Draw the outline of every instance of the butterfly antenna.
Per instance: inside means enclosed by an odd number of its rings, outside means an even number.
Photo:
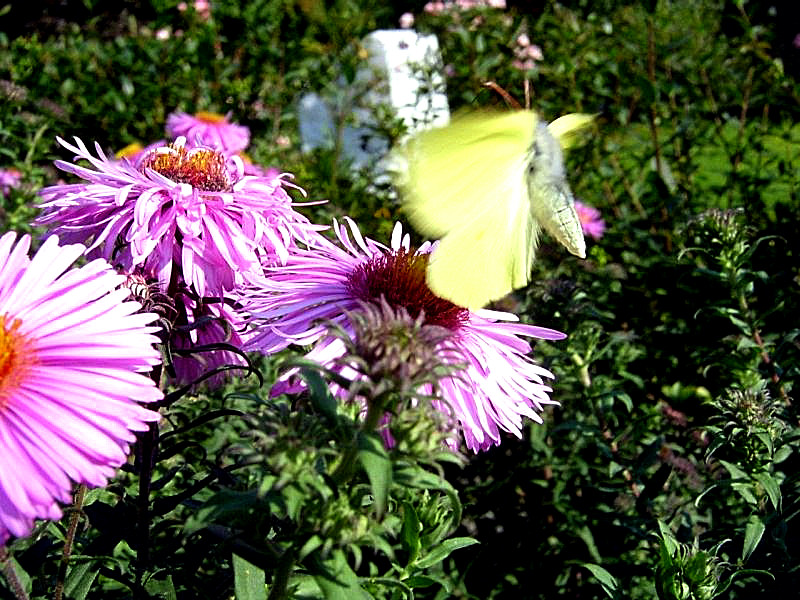
[[[495,81],[489,81],[482,84],[486,87],[490,88],[501,96],[510,106],[516,110],[520,110],[522,108],[518,101],[511,96],[506,90],[499,86]]]

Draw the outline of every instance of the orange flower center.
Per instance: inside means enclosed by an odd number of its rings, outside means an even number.
[[[15,319],[9,325],[7,321],[7,315],[1,315],[0,320],[0,412],[7,407],[14,392],[20,387],[20,383],[27,378],[35,356],[30,341],[18,331],[22,321]]]
[[[223,122],[226,120],[226,116],[215,113],[203,111],[200,111],[195,114],[195,118],[205,123],[214,124],[218,124]]]
[[[139,168],[143,173],[147,167],[178,183],[188,183],[194,188],[206,191],[225,191],[230,189],[231,185],[229,172],[226,163],[226,158],[222,153],[206,148],[187,149],[181,145],[169,144],[168,146],[159,148],[149,153],[141,162]]]
[[[134,142],[126,146],[120,150],[115,153],[115,158],[120,159],[128,157],[132,157],[143,150],[143,146],[138,142]]]

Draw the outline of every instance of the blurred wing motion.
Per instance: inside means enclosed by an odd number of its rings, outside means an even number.
[[[539,233],[543,227],[577,256],[585,257],[585,245],[580,224],[565,176],[560,140],[570,141],[575,131],[586,127],[592,117],[584,115],[567,115],[546,126],[532,110],[500,113],[474,113],[456,117],[449,126],[420,133],[401,150],[408,163],[407,181],[401,182],[405,197],[405,209],[412,224],[422,233],[441,240],[430,258],[426,280],[434,293],[460,306],[477,309],[528,283]]]

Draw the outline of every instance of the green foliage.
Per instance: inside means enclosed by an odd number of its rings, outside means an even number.
[[[534,357],[556,375],[553,396],[559,402],[517,440],[507,435],[501,446],[463,462],[442,447],[441,434],[424,398],[416,405],[375,372],[371,396],[396,411],[397,447],[386,451],[368,418],[354,405],[337,405],[328,391],[331,374],[297,362],[311,392],[300,397],[271,399],[242,382],[220,394],[199,393],[170,405],[149,490],[141,490],[142,466],[133,460],[106,490],[90,490],[61,523],[43,523],[31,537],[12,544],[13,563],[32,598],[49,597],[60,578],[67,598],[359,598],[763,598],[798,586],[798,417],[793,391],[800,363],[797,212],[800,165],[799,90],[783,29],[750,3],[688,2],[637,4],[576,2],[416,14],[418,29],[438,34],[452,108],[502,105],[502,98],[482,85],[491,79],[520,100],[529,80],[533,107],[549,119],[577,110],[600,114],[590,139],[567,154],[568,179],[577,197],[601,209],[608,228],[581,262],[544,239],[530,286],[497,304],[529,322],[569,333],[566,341],[536,344]],[[54,135],[96,140],[108,151],[161,138],[166,117],[172,110],[229,112],[253,131],[252,159],[296,174],[298,184],[329,204],[302,210],[320,224],[346,214],[357,219],[366,235],[383,241],[401,212],[391,193],[340,164],[336,148],[300,153],[295,101],[305,91],[336,93],[338,80],[352,83],[362,59],[359,39],[373,28],[389,26],[408,7],[369,1],[266,0],[212,3],[211,19],[171,1],[108,6],[101,2],[68,3],[75,12],[33,22],[15,3],[1,18],[10,24],[0,35],[0,166],[19,169],[23,184],[1,199],[0,230],[29,231],[37,190],[56,181]],[[522,33],[542,49],[543,59],[522,71],[512,65]],[[60,557],[73,514],[79,523],[69,566],[59,575]],[[266,360],[266,381],[273,382],[279,365]],[[0,596],[13,597],[0,577]]]

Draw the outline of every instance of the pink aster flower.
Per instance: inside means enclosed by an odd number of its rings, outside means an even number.
[[[0,170],[0,197],[4,197],[8,195],[11,189],[19,187],[21,179],[21,172],[14,168],[4,168]]]
[[[424,324],[446,328],[451,335],[437,346],[444,364],[466,363],[465,368],[440,380],[441,399],[436,406],[456,422],[469,448],[478,451],[500,443],[500,431],[506,431],[520,437],[524,417],[541,422],[540,412],[544,404],[555,404],[543,379],[554,376],[528,357],[531,347],[524,337],[554,340],[563,339],[565,335],[554,330],[517,323],[513,314],[483,310],[472,312],[434,295],[425,284],[425,270],[432,245],[427,242],[415,251],[410,248],[408,235],[403,235],[399,224],[394,228],[390,248],[363,237],[353,221],[347,218],[345,225],[334,224],[338,245],[320,236],[314,246],[296,249],[284,265],[270,269],[269,277],[257,287],[244,294],[243,302],[256,327],[246,346],[250,349],[272,354],[291,345],[316,345],[305,357],[332,369],[340,369],[344,345],[341,338],[330,334],[326,323],[334,323],[352,335],[352,324],[346,313],[357,312],[364,302],[378,305],[383,296],[390,307],[405,310],[413,319],[424,314]],[[273,394],[298,391],[304,385],[289,372],[273,387]],[[349,377],[355,373],[341,373]]]
[[[10,232],[0,237],[0,546],[11,536],[22,537],[30,533],[35,518],[58,519],[62,514],[57,502],[71,502],[72,482],[103,487],[125,461],[136,431],[146,431],[149,422],[157,421],[160,415],[137,404],[161,400],[162,394],[144,373],[160,362],[160,353],[153,348],[155,327],[148,326],[157,315],[137,312],[141,305],[126,300],[130,290],[118,287],[126,278],[117,274],[105,260],[95,260],[79,268],[69,268],[85,249],[82,245],[59,246],[57,237],[48,238],[31,260],[28,255],[31,239],[26,235],[16,242],[16,233]]]
[[[209,112],[202,111],[191,115],[183,112],[173,113],[168,116],[166,128],[168,135],[174,138],[182,136],[189,140],[190,144],[206,145],[229,154],[235,154],[241,152],[250,144],[250,129],[230,122],[230,115],[221,115]]]
[[[78,137],[74,146],[57,137],[62,145],[89,163],[90,168],[56,160],[56,166],[83,179],[85,183],[57,185],[42,189],[42,213],[36,222],[68,242],[87,243],[89,256],[102,256],[130,273],[137,266],[157,279],[165,291],[180,275],[201,296],[219,296],[240,284],[245,275],[253,277],[262,272],[262,264],[285,263],[294,241],[320,229],[294,210],[287,188],[298,188],[289,182],[290,175],[269,171],[260,176],[244,176],[242,161],[206,147],[187,147],[183,137],[171,144],[154,149],[140,157],[136,164],[108,159],[96,143],[96,158]]]
[[[603,235],[606,228],[605,221],[601,218],[601,214],[599,210],[589,205],[578,200],[575,200],[575,207],[582,227],[583,233],[598,241]]]

